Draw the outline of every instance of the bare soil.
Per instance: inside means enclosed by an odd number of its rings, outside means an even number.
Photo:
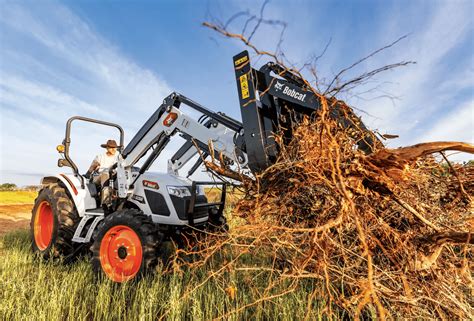
[[[31,211],[34,204],[24,204],[2,205],[0,203],[0,236],[1,236],[13,230],[24,229],[28,229],[31,216]]]

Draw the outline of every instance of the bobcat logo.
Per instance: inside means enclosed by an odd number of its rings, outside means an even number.
[[[178,114],[172,112],[167,115],[168,116],[164,119],[163,124],[164,126],[169,127],[173,124],[178,117]]]
[[[284,84],[283,83],[279,83],[278,80],[275,85],[275,90],[277,91],[281,91]]]

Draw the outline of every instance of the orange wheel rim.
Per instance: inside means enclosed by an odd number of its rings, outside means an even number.
[[[52,209],[48,201],[42,201],[39,205],[36,211],[34,223],[34,237],[36,245],[40,251],[44,251],[50,244],[52,239],[54,220]]]
[[[100,247],[100,260],[102,268],[106,275],[115,282],[124,282],[133,278],[139,272],[142,261],[142,247],[140,239],[134,230],[127,226],[121,225],[117,225],[107,231],[102,240]]]

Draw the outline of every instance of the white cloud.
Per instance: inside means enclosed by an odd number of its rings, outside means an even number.
[[[23,78],[10,75],[6,75],[0,78],[0,95],[2,104],[12,106],[18,111],[18,115],[22,115],[29,113],[36,115],[47,121],[52,122],[70,117],[72,112],[81,112],[87,115],[104,118],[109,114],[97,106],[86,103],[79,98],[63,92],[58,89],[48,85],[40,83],[36,83]]]
[[[367,102],[355,99],[352,103],[377,118],[364,117],[369,126],[388,133],[399,134],[401,138],[390,144],[404,145],[413,144],[429,137],[434,139],[439,136],[426,134],[426,132],[433,133],[438,124],[443,123],[444,140],[464,140],[467,136],[461,131],[468,129],[469,123],[463,119],[456,119],[456,114],[449,111],[458,109],[458,105],[471,106],[472,94],[474,87],[474,75],[472,61],[472,52],[453,58],[453,52],[468,51],[465,44],[472,43],[473,28],[472,23],[471,4],[453,1],[455,2],[436,2],[430,15],[425,19],[420,19],[418,28],[410,35],[408,39],[397,45],[396,49],[371,61],[370,68],[402,60],[415,60],[417,64],[382,75],[378,78],[391,84],[383,86],[385,90],[400,98],[393,103],[387,100],[380,99]],[[409,15],[403,10],[391,18],[398,23],[389,22],[383,37],[387,39],[394,39],[403,34],[404,15]],[[410,7],[414,12],[422,12],[421,8]],[[458,127],[461,122],[465,127]],[[470,124],[472,130],[472,116]],[[453,120],[445,122],[447,118]]]
[[[474,100],[470,100],[452,111],[447,112],[441,117],[437,119],[436,123],[432,124],[431,128],[417,139],[420,142],[443,141],[459,141],[474,144]],[[458,162],[470,160],[474,160],[474,155],[465,153],[448,153],[452,154],[449,158],[450,160]]]
[[[457,140],[474,144],[474,100],[472,100],[467,102],[450,112],[447,112],[441,117],[437,121],[426,133],[419,137],[420,142],[437,141],[451,141],[454,136]]]
[[[81,20],[66,8],[59,5],[45,5],[40,12],[33,12],[23,7],[10,5],[3,9],[0,17],[4,25],[27,37],[43,46],[49,53],[48,61],[41,61],[40,64],[46,64],[48,68],[56,70],[70,70],[78,74],[65,74],[65,76],[75,84],[85,86],[87,90],[82,90],[81,94],[97,100],[106,109],[131,109],[135,111],[150,111],[150,105],[161,101],[164,96],[168,95],[170,90],[165,82],[152,72],[137,65],[125,57],[109,43],[94,32],[85,22]],[[46,78],[41,81],[47,82]],[[57,62],[53,62],[56,57]]]
[[[22,184],[37,184],[37,177],[21,175],[17,173],[46,173],[56,171],[57,154],[53,148],[63,139],[66,120],[75,114],[117,122],[127,129],[129,139],[161,102],[171,91],[168,85],[153,72],[138,65],[95,32],[88,24],[62,5],[45,3],[40,6],[32,6],[4,3],[0,12],[0,27],[2,42],[0,57],[0,89],[1,131],[0,148],[2,152],[0,163],[1,182],[13,179]],[[76,137],[78,162],[86,163],[95,156],[89,153],[97,151],[97,145],[108,135],[102,130],[89,128]]]

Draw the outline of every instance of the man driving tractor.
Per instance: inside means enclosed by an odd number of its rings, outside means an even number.
[[[106,152],[102,154],[97,155],[92,162],[92,163],[87,172],[84,176],[89,179],[92,173],[96,172],[99,174],[93,176],[92,181],[96,186],[100,186],[101,190],[101,206],[106,205],[110,203],[112,194],[109,191],[109,187],[108,185],[110,177],[109,176],[109,171],[112,166],[118,162],[119,153],[117,152],[117,148],[120,147],[115,140],[109,139],[105,144],[101,144],[101,147],[105,148]]]

